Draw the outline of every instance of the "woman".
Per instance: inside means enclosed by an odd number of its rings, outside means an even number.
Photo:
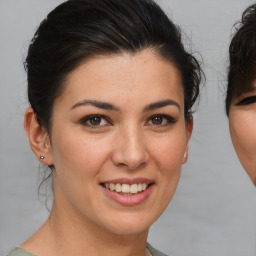
[[[226,100],[226,112],[229,118],[230,132],[233,144],[240,161],[254,184],[256,185],[256,159],[255,155],[256,143],[256,134],[255,130],[256,124],[256,50],[255,46],[256,42],[256,4],[249,7],[244,11],[240,25],[231,42],[229,50],[230,58],[230,64],[228,78],[228,86]]]
[[[201,69],[195,58],[184,50],[179,30],[152,0],[75,0],[65,2],[52,11],[40,25],[30,45],[26,62],[28,78],[28,96],[30,105],[25,114],[24,126],[32,149],[37,158],[52,170],[54,200],[50,216],[44,225],[30,238],[9,254],[10,256],[19,255],[61,256],[70,255],[165,255],[146,244],[149,227],[162,214],[172,197],[178,184],[182,164],[186,162],[188,155],[188,142],[192,132],[193,123],[191,109],[197,98],[199,91]]]

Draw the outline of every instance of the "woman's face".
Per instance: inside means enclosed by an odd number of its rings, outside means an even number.
[[[233,144],[240,161],[253,182],[256,185],[256,81],[254,81],[254,86],[255,90],[251,92],[245,94],[238,98],[233,100],[230,108],[229,119],[230,132]]]
[[[52,119],[50,158],[54,167],[54,193],[55,199],[54,206],[60,214],[73,217],[74,221],[79,220],[88,225],[96,226],[103,230],[117,234],[132,234],[146,232],[149,227],[161,214],[167,206],[173,195],[177,186],[181,170],[181,166],[186,160],[187,145],[192,129],[192,119],[186,124],[184,118],[184,97],[182,84],[179,72],[172,64],[159,58],[152,52],[145,50],[134,55],[125,54],[116,56],[103,56],[92,59],[82,64],[71,73],[67,80],[63,94],[55,100]]]

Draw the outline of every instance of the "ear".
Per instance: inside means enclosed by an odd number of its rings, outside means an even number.
[[[31,148],[34,153],[39,161],[40,161],[46,165],[53,165],[53,161],[51,153],[51,146],[49,136],[45,128],[39,125],[36,118],[36,115],[31,107],[30,107],[26,110],[24,118],[24,128],[26,132],[29,142]]]
[[[192,134],[193,126],[193,119],[192,115],[191,115],[187,123],[186,131],[187,141],[186,150],[185,148],[184,157],[182,163],[182,164],[186,163],[186,162],[188,158],[188,147],[189,149],[188,145],[190,138]]]

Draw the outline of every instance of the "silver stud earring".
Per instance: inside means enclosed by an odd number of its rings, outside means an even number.
[[[40,158],[41,159],[45,159],[45,156],[41,155]]]
[[[187,154],[185,151],[184,158],[186,158]]]

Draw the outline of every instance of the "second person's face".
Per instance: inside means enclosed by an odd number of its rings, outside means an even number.
[[[179,72],[174,65],[157,57],[154,53],[145,50],[134,55],[124,54],[116,56],[105,56],[94,58],[82,64],[71,73],[66,82],[63,94],[55,101],[52,119],[51,140],[51,156],[54,167],[54,192],[56,207],[62,208],[58,212],[74,217],[73,222],[85,223],[86,227],[93,226],[117,234],[135,234],[147,231],[149,227],[161,214],[167,206],[173,195],[177,186],[182,165],[186,160],[187,145],[192,129],[192,120],[187,125],[184,118],[184,96],[182,83]]]
[[[254,90],[250,92],[246,93],[241,96],[237,98],[233,99],[230,109],[229,116],[229,122],[231,138],[235,149],[239,159],[242,165],[255,185],[256,185],[256,81],[254,81]]]

